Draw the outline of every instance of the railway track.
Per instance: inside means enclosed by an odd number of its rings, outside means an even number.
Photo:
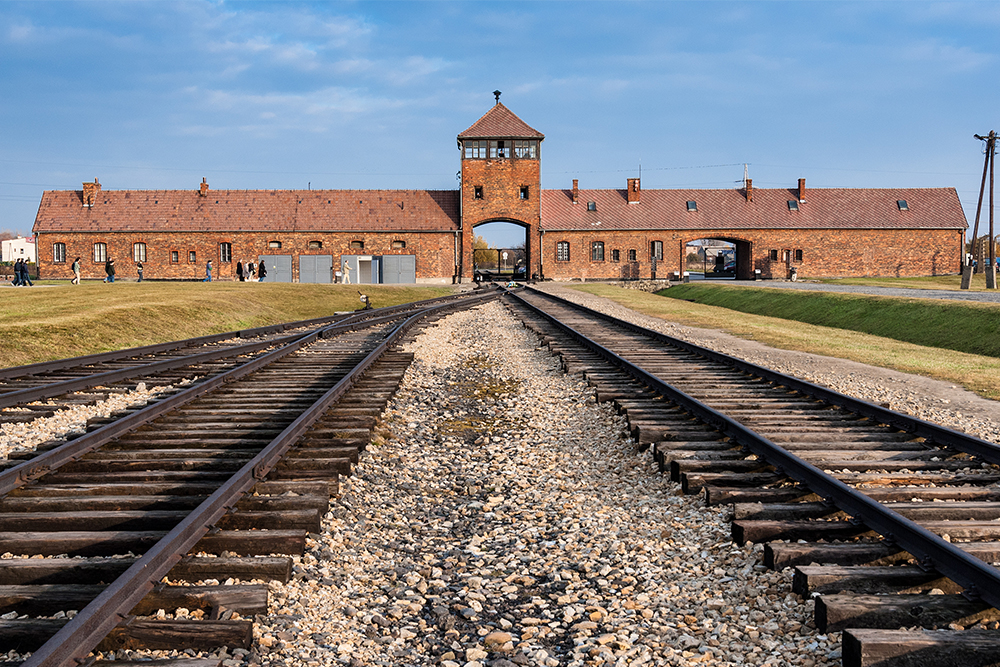
[[[378,417],[408,367],[411,355],[394,350],[414,329],[459,308],[468,308],[497,295],[485,292],[306,324],[312,330],[253,343],[263,347],[235,358],[230,365],[167,397],[68,441],[45,448],[0,473],[0,611],[0,652],[31,653],[22,664],[52,667],[88,662],[92,650],[250,648],[253,616],[267,612],[267,580],[288,581],[292,555],[303,553],[308,532],[317,531],[339,474],[349,475]],[[123,357],[140,369],[145,359],[134,354]],[[249,585],[218,585],[222,582],[266,582]],[[68,361],[65,368],[81,368],[80,363]]]
[[[775,569],[794,567],[793,589],[802,596],[815,598],[815,623],[821,632],[842,632],[844,666],[995,665],[1000,651],[1000,572],[990,564],[1000,562],[1000,449],[996,445],[611,318],[541,292],[528,290],[504,296],[511,309],[559,355],[568,371],[583,374],[602,401],[612,401],[628,419],[633,437],[687,493],[704,493],[707,503],[733,505],[732,539],[765,543],[765,564]]]

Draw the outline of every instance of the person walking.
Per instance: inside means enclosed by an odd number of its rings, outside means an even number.
[[[28,263],[22,259],[21,262],[21,266],[20,285],[23,286],[25,285],[30,286],[34,286],[30,279]]]
[[[258,282],[263,282],[267,274],[264,260],[261,260],[258,265],[257,272]]]
[[[206,276],[203,282],[212,282],[212,263],[210,259],[206,265]]]
[[[115,276],[116,272],[115,267],[115,261],[110,257],[106,260],[105,267],[106,277],[104,282],[109,283],[115,283]]]
[[[74,277],[71,282],[72,284],[79,285],[80,281],[81,258],[77,256],[71,266],[71,268],[74,274]]]
[[[137,282],[143,282],[143,265],[141,261],[136,263],[136,268],[138,276]]]
[[[245,268],[246,279],[251,282],[255,281],[256,273],[255,265],[252,261],[248,261]]]
[[[237,261],[235,270],[237,277],[240,282],[244,282],[244,273],[242,261]]]
[[[13,272],[14,276],[12,282],[12,286],[16,287],[21,285],[21,266],[22,260],[17,258],[13,266]]]

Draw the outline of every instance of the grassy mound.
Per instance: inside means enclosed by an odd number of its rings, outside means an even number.
[[[1000,305],[972,302],[901,298],[716,285],[701,285],[692,283],[673,287],[657,292],[661,296],[730,309],[741,312],[860,332],[915,344],[987,356],[1000,356]]]

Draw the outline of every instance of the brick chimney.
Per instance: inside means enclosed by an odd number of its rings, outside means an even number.
[[[101,186],[96,176],[93,183],[85,182],[82,184],[83,190],[82,195],[83,205],[90,207],[94,205],[96,198],[96,194],[101,191]]]
[[[753,192],[752,179],[747,178],[745,181],[745,196],[747,202],[753,202]]]
[[[206,181],[206,178],[203,177],[202,181],[200,185],[200,189],[199,194],[203,197],[207,196],[209,190],[209,186]]]
[[[798,198],[801,203],[805,203],[806,199],[805,198],[805,178],[798,178]]]
[[[578,179],[573,179],[572,184],[572,200],[573,204],[577,204],[579,200],[579,194]]]
[[[627,202],[631,204],[640,202],[640,195],[641,191],[639,178],[629,178],[627,181]]]

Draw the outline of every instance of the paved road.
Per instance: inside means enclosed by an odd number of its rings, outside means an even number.
[[[922,298],[929,299],[945,299],[965,301],[974,301],[990,303],[1000,303],[1000,291],[939,290],[927,289],[895,288],[854,285],[841,285],[821,283],[773,281],[737,282],[725,281],[724,284],[742,286],[834,292],[876,295],[881,296]]]

